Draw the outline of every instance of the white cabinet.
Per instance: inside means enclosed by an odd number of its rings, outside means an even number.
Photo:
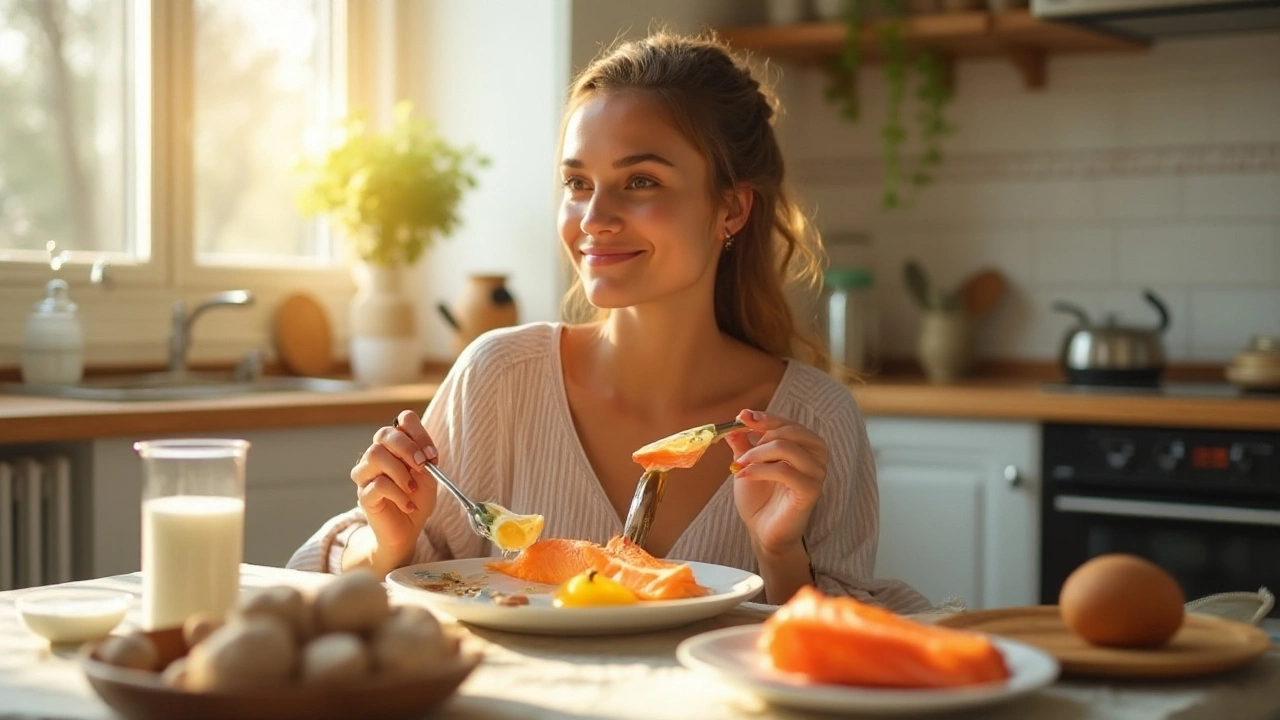
[[[1037,604],[1038,600],[1040,455],[1040,429],[1036,423],[945,420],[869,416],[866,426],[877,461],[880,498],[880,527],[876,576],[905,580],[936,604],[950,596],[960,596],[971,609]]]
[[[282,567],[296,548],[328,518],[356,505],[355,487],[349,477],[350,470],[372,439],[377,425],[350,425],[289,430],[264,430],[191,434],[195,436],[246,438],[251,443],[246,468],[245,562]],[[91,458],[92,478],[89,488],[91,541],[79,566],[90,577],[107,576],[140,570],[140,512],[142,477],[141,462],[131,445],[140,438],[93,441]]]

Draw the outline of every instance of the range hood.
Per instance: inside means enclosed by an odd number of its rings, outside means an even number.
[[[1280,30],[1280,0],[1032,0],[1032,13],[1040,19],[1071,22],[1114,34],[1144,40],[1179,36]]]

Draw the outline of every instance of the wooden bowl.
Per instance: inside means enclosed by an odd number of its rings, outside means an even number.
[[[194,692],[174,688],[164,682],[160,673],[128,669],[102,662],[97,655],[99,642],[86,646],[82,661],[84,671],[92,687],[106,704],[128,720],[218,720],[228,718],[241,720],[359,720],[417,718],[445,702],[480,662],[480,656],[464,651],[457,652],[430,677],[375,679],[347,688],[294,685],[238,693]],[[161,662],[165,665],[187,653],[180,627],[144,633],[157,645]]]

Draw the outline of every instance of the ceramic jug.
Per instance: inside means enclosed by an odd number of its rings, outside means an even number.
[[[478,336],[490,330],[518,324],[518,305],[505,285],[507,277],[502,275],[476,274],[469,276],[460,297],[452,308],[441,302],[437,307],[441,314],[454,331],[454,354],[458,354]]]
[[[952,383],[966,374],[972,364],[971,323],[963,311],[933,310],[922,314],[917,344],[918,359],[929,381],[934,384]]]

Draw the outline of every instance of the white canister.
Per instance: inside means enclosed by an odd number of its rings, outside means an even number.
[[[26,321],[21,356],[22,381],[34,384],[76,384],[81,380],[83,373],[83,335],[75,304],[70,300],[66,280],[52,279],[46,285],[46,296],[35,304]]]

